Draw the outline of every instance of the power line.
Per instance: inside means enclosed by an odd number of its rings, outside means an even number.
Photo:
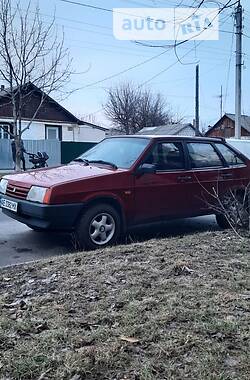
[[[166,68],[162,70],[158,73],[156,74],[152,77],[143,83],[142,86],[149,83],[150,82],[164,73],[174,66],[181,61],[179,60],[185,58],[188,54],[194,50],[196,50],[198,46],[199,46],[205,41],[200,41],[197,45],[192,48],[179,59],[179,56],[177,60],[177,61],[172,64]],[[184,40],[183,44],[185,42]]]
[[[130,71],[146,64],[154,60],[167,53],[167,49],[166,51],[160,53],[144,61],[130,67],[124,70],[109,76],[97,81],[91,83],[78,89],[79,90],[88,88],[104,82],[108,80],[112,79],[126,73]]]
[[[72,0],[60,0],[58,1],[62,2],[83,7],[91,9],[105,12],[113,14],[115,13],[118,14],[122,14],[128,16],[134,16],[139,17],[143,19],[148,19],[146,18],[137,14],[134,15],[130,13],[127,13],[119,11],[109,8],[101,7],[93,5]],[[232,0],[229,0],[223,7],[222,9],[224,10],[225,9],[232,6],[238,2],[236,2],[234,3],[229,6]],[[196,7],[192,7],[188,6],[190,8],[198,9],[203,5],[206,0],[200,0],[200,2]],[[166,24],[169,21],[163,20]]]
[[[164,73],[173,67],[180,62],[179,61],[177,58],[177,60],[166,68],[162,70],[147,80],[143,83],[140,85],[143,86],[147,84]],[[195,47],[192,48],[186,53],[181,57],[181,59],[185,58],[187,55],[195,49]],[[201,42],[196,45],[198,46],[204,41],[199,41]]]
[[[175,43],[171,45],[163,45],[147,44],[140,41],[136,41],[134,42],[138,44],[147,47],[155,48],[156,47],[162,47],[162,48],[166,47],[168,48],[172,46],[175,49],[179,46],[189,41],[193,40],[197,37],[201,35],[205,30],[209,29],[210,26],[215,19],[217,17],[227,8],[232,6],[236,4],[238,1],[234,3],[229,6],[232,0],[229,0],[223,7],[219,9],[218,13],[210,23],[210,25],[209,26],[205,28],[196,35],[190,38],[177,43],[177,40],[175,40]],[[231,33],[233,32],[227,31],[219,30],[218,31],[227,33]],[[202,4],[205,1],[203,0]]]

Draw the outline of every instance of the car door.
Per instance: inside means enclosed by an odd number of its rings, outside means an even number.
[[[216,195],[219,191],[224,180],[223,175],[227,175],[223,171],[225,164],[223,158],[216,149],[212,142],[200,141],[191,141],[186,143],[186,147],[189,161],[190,173],[192,177],[192,184],[190,187],[191,192],[190,197],[190,208],[191,206],[193,216],[211,213],[216,202]]]
[[[222,195],[226,193],[231,190],[236,189],[245,188],[243,187],[249,186],[249,169],[243,157],[232,148],[222,143],[214,143],[215,147],[224,159],[226,165],[221,172],[221,187],[220,192]]]
[[[135,187],[135,196],[136,222],[140,222],[168,217],[175,217],[186,216],[189,205],[189,188],[192,177],[186,173],[186,160],[182,142],[180,141],[169,141],[165,141],[157,142],[152,148],[145,160],[140,164],[151,164],[155,166],[155,172],[147,174],[135,176],[134,189]]]

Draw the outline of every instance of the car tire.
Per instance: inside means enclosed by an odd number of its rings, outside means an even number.
[[[114,245],[118,240],[121,234],[121,218],[119,214],[114,207],[104,203],[105,204],[98,204],[88,209],[82,216],[76,227],[76,238],[80,248],[85,249],[94,249],[103,248],[110,245]]]
[[[218,215],[216,215],[216,220],[219,227],[223,229],[229,229],[230,227],[230,225],[227,219],[224,215],[220,214]]]
[[[219,226],[223,229],[227,229],[231,227],[236,228],[234,229],[241,228],[248,228],[249,224],[249,216],[248,205],[246,202],[245,195],[239,191],[235,191],[234,193],[230,193],[226,194],[221,198],[221,202],[228,215],[232,221],[231,225],[228,220],[224,214],[220,214],[216,215],[216,219]]]

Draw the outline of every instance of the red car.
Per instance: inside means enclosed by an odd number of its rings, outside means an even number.
[[[88,249],[114,244],[129,227],[166,219],[188,217],[212,214],[217,214],[218,223],[224,228],[227,224],[227,220],[216,207],[214,194],[216,188],[219,195],[223,196],[236,189],[240,197],[250,180],[250,161],[243,155],[220,139],[195,138],[168,136],[139,136],[134,135],[107,138],[68,165],[54,168],[44,169],[6,176],[0,181],[1,204],[2,210],[6,215],[23,223],[35,230],[58,230],[75,231],[80,244]]]

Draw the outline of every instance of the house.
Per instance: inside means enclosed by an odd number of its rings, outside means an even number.
[[[139,135],[165,135],[186,136],[195,136],[195,127],[191,124],[190,123],[186,124],[177,123],[175,124],[169,124],[161,126],[151,127],[146,127],[136,133]]]
[[[88,142],[95,143],[101,141],[105,136],[108,129],[91,123],[85,122],[80,120],[61,105],[49,96],[44,94],[40,89],[30,82],[21,90],[27,94],[27,98],[23,107],[22,116],[22,129],[25,129],[36,112],[41,102],[42,97],[46,97],[30,126],[23,134],[22,138],[26,140],[53,140],[77,142]],[[0,139],[8,139],[10,135],[6,132],[12,130],[13,117],[12,104],[10,98],[10,91],[1,86],[0,97],[0,127]]]
[[[209,137],[216,137],[231,138],[235,136],[235,114],[226,113],[215,125],[209,128],[205,135]],[[241,132],[242,138],[249,139],[250,139],[250,116],[244,115],[242,115],[241,122],[242,123]]]

